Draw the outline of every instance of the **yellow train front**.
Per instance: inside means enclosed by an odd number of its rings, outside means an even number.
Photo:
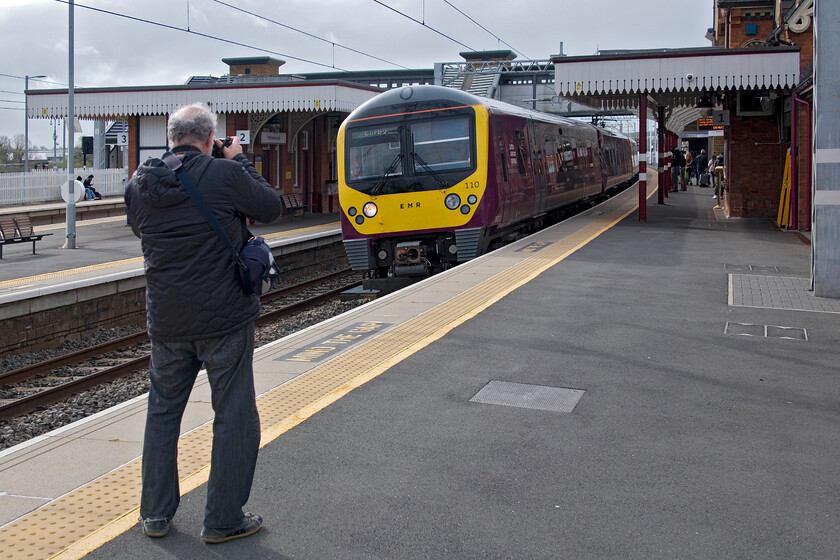
[[[367,271],[371,278],[415,277],[438,272],[482,254],[495,242],[533,224],[554,210],[604,193],[618,181],[632,178],[632,143],[595,127],[474,96],[459,90],[435,86],[412,86],[387,91],[360,106],[342,123],[338,139],[339,192],[343,241],[353,270]],[[614,154],[615,169],[608,168],[610,152]]]

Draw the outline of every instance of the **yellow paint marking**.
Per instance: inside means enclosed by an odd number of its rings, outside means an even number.
[[[629,201],[558,242],[462,293],[299,376],[259,396],[257,400],[263,424],[269,426],[262,431],[260,447],[264,446],[344,396],[445,335],[572,254],[614,226],[637,209],[637,203]],[[0,558],[13,558],[26,555],[31,558],[78,559],[136,525],[139,499],[141,458],[137,458],[84,486],[3,527],[0,536],[6,545],[0,553]],[[208,481],[212,430],[212,420],[180,437],[179,444],[179,472],[186,473],[181,480],[181,495]],[[72,511],[72,530],[67,529],[67,523],[57,523],[54,518],[65,515]],[[655,181],[649,181],[648,198],[655,192]]]
[[[14,279],[0,282],[0,288],[17,286],[25,284],[65,277],[97,271],[109,268],[135,264],[142,265],[143,257],[134,257],[134,258],[77,268]]]
[[[135,265],[142,266],[143,260],[143,256],[128,259],[104,263],[31,276],[3,281],[0,281],[0,289],[7,288],[76,275],[99,271],[109,268],[114,268],[124,266]],[[332,223],[293,230],[296,233],[338,226],[340,222],[332,222]],[[275,240],[288,235],[290,231],[267,234],[263,236],[267,241]]]
[[[75,222],[76,228],[80,227],[96,225],[100,224],[120,221],[121,222],[125,222],[126,218],[123,214],[123,216],[117,216],[80,220]],[[46,224],[35,226],[36,231],[47,230],[61,230],[66,229],[66,223],[55,223],[51,224]]]

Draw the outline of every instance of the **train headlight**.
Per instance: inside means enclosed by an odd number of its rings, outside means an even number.
[[[472,195],[469,195],[467,200],[469,204],[476,204],[477,200],[477,199],[476,195],[470,194]]]
[[[459,196],[455,193],[451,193],[446,196],[444,201],[445,205],[448,209],[453,210],[457,209],[461,205],[461,200]]]
[[[378,210],[377,205],[373,202],[367,202],[363,207],[363,214],[368,218],[373,218],[377,214]]]

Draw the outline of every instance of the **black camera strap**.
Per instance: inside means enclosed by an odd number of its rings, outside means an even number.
[[[166,151],[160,158],[171,171],[175,172],[188,194],[192,199],[194,203],[205,219],[219,238],[227,247],[231,253],[235,262],[239,265],[243,264],[238,251],[234,248],[232,243],[215,216],[200,195],[197,189],[184,168],[181,159],[170,151]]]

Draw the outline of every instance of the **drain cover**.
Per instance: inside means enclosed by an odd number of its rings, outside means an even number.
[[[508,406],[558,412],[571,413],[585,391],[579,390],[497,381],[491,381],[472,398],[470,402]]]
[[[734,264],[724,264],[724,269],[728,271],[739,272],[766,273],[774,274],[780,272],[777,266],[767,266],[743,264],[742,265]]]
[[[772,338],[778,338],[794,340],[808,340],[807,332],[805,328],[768,325],[739,323],[731,322],[727,322],[724,333],[726,334]]]

